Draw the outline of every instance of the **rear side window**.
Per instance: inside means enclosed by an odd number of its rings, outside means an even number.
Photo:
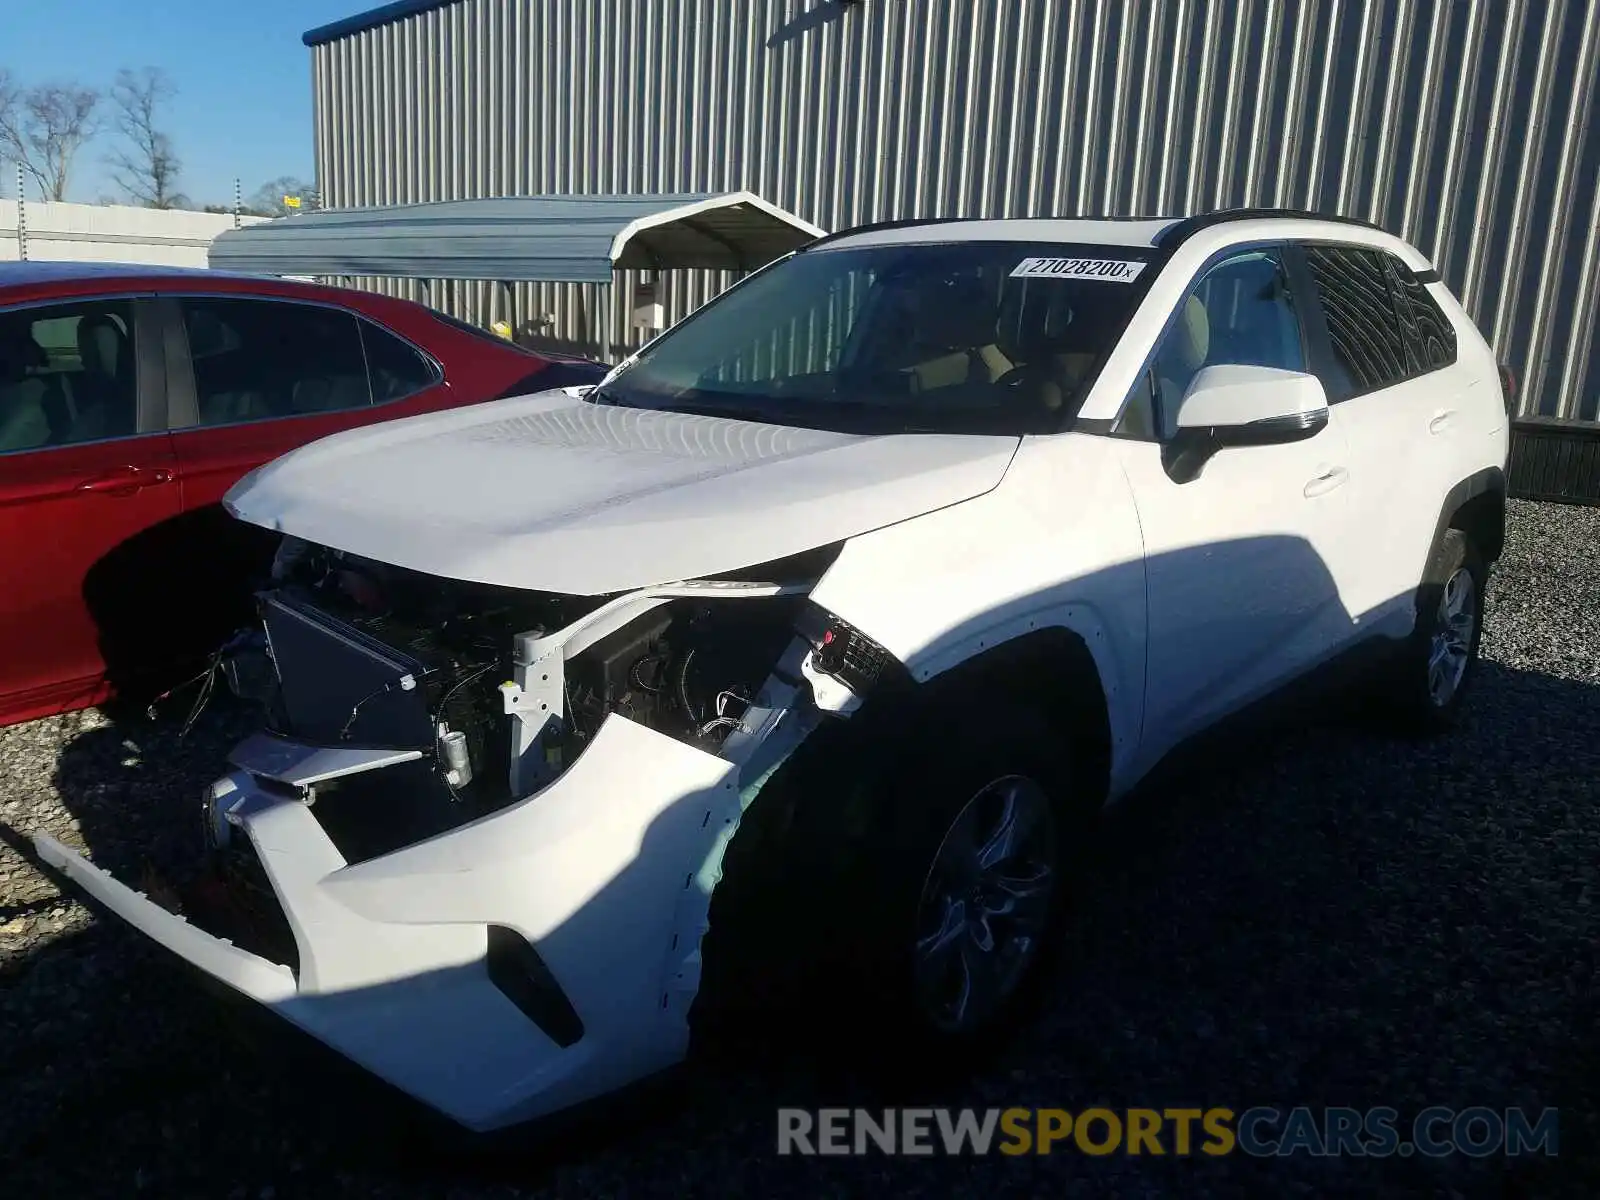
[[[410,344],[369,322],[360,323],[374,403],[382,403],[402,399],[439,383],[439,374],[435,366]]]
[[[133,304],[128,300],[83,300],[55,305],[22,308],[0,313],[0,454],[104,440],[136,433],[138,423],[138,382],[135,355]]]
[[[372,400],[358,319],[347,311],[324,306],[255,299],[225,298],[184,298],[180,303],[189,342],[200,425],[214,425],[333,412],[369,406]]]
[[[1410,351],[1418,373],[1439,369],[1453,364],[1457,358],[1457,339],[1455,327],[1409,266],[1392,255],[1386,255],[1394,287],[1399,295]]]
[[[1336,378],[1324,381],[1333,401],[1392,386],[1416,373],[1411,366],[1408,342],[1381,252],[1346,247],[1306,246],[1305,259],[1316,285],[1334,358],[1330,368]]]

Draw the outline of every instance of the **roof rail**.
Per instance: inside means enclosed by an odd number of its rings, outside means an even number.
[[[864,224],[826,233],[800,247],[801,252],[847,237],[869,232],[941,224],[980,220],[985,218],[967,217],[926,217],[889,220]]]
[[[1008,220],[1051,220],[1101,222],[1151,222],[1165,220],[1177,223],[1179,218],[1138,215],[1129,216],[1071,215],[1046,214],[1021,218],[978,216],[927,217],[890,220],[863,224],[827,233],[800,248],[804,250],[847,237],[877,231],[941,224],[952,224],[972,222],[1004,222]]]
[[[1244,207],[1198,214],[1182,219],[1163,231],[1155,240],[1156,248],[1171,251],[1196,234],[1211,227],[1235,221],[1267,218],[1312,220],[1351,225],[1386,233],[1382,226],[1360,218],[1303,210],[1282,208]]]
[[[1202,230],[1233,221],[1267,218],[1313,220],[1345,224],[1386,233],[1381,226],[1360,218],[1311,211],[1282,208],[1247,207],[1214,211],[1182,218],[1145,216],[1117,217],[1100,216],[1050,217],[1040,219],[1100,221],[1149,221],[1168,220],[1172,222],[1154,238],[1154,248],[1170,252]],[[996,220],[996,218],[974,216],[895,219],[863,224],[827,233],[800,247],[801,252],[848,237],[871,232],[934,225]]]

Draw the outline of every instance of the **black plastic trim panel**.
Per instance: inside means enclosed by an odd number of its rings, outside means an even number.
[[[1379,232],[1386,232],[1383,227],[1363,219],[1306,210],[1267,208],[1235,208],[1194,215],[1180,220],[1160,234],[1155,240],[1155,247],[1164,250],[1174,250],[1183,243],[1204,230],[1232,222],[1257,219],[1287,219],[1329,222],[1359,227]]]
[[[561,1048],[570,1047],[583,1037],[585,1030],[581,1019],[552,973],[531,944],[515,930],[499,925],[489,925],[486,964],[490,980],[522,1012]]]
[[[1600,506],[1600,425],[1594,422],[1543,417],[1520,417],[1512,422],[1507,486],[1510,495],[1517,498],[1563,503]]]
[[[880,231],[945,224],[963,224],[986,219],[973,217],[931,217],[892,220],[870,223],[824,234],[801,247],[799,253],[852,236]]]
[[[1500,467],[1489,467],[1478,471],[1455,484],[1448,493],[1441,508],[1432,545],[1436,547],[1459,512],[1468,502],[1483,494],[1498,493],[1503,499],[1507,490],[1506,474]],[[1497,558],[1500,547],[1478,547],[1491,560]]]

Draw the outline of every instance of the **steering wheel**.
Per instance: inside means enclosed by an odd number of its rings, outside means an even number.
[[[1051,381],[1051,370],[1046,362],[1036,360],[1030,363],[1026,362],[1014,365],[999,376],[994,382],[993,386],[1019,392],[1029,383],[1043,383]]]
[[[996,379],[994,386],[1007,392],[1039,421],[1041,431],[1053,428],[1059,419],[1067,397],[1065,388],[1056,388],[1058,398],[1054,404],[1049,402],[1046,387],[1058,383],[1047,361],[1036,361],[1029,363],[1021,363],[1009,369]]]

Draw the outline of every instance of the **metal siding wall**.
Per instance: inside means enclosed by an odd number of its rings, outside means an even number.
[[[831,230],[871,220],[934,215],[1166,214],[1245,204],[1316,208],[1370,217],[1427,252],[1522,382],[1522,412],[1599,419],[1600,144],[1591,121],[1600,66],[1600,5],[1581,0],[871,0],[846,7],[818,0],[467,0],[313,49],[318,185],[330,207],[513,193],[668,191],[747,187]],[[364,285],[443,303],[470,319],[545,319],[551,343],[616,356],[649,336],[627,326],[638,275],[620,272],[618,286],[517,284],[512,302],[494,285],[363,280]],[[726,287],[731,277],[673,271],[660,281],[669,321],[677,319]]]

